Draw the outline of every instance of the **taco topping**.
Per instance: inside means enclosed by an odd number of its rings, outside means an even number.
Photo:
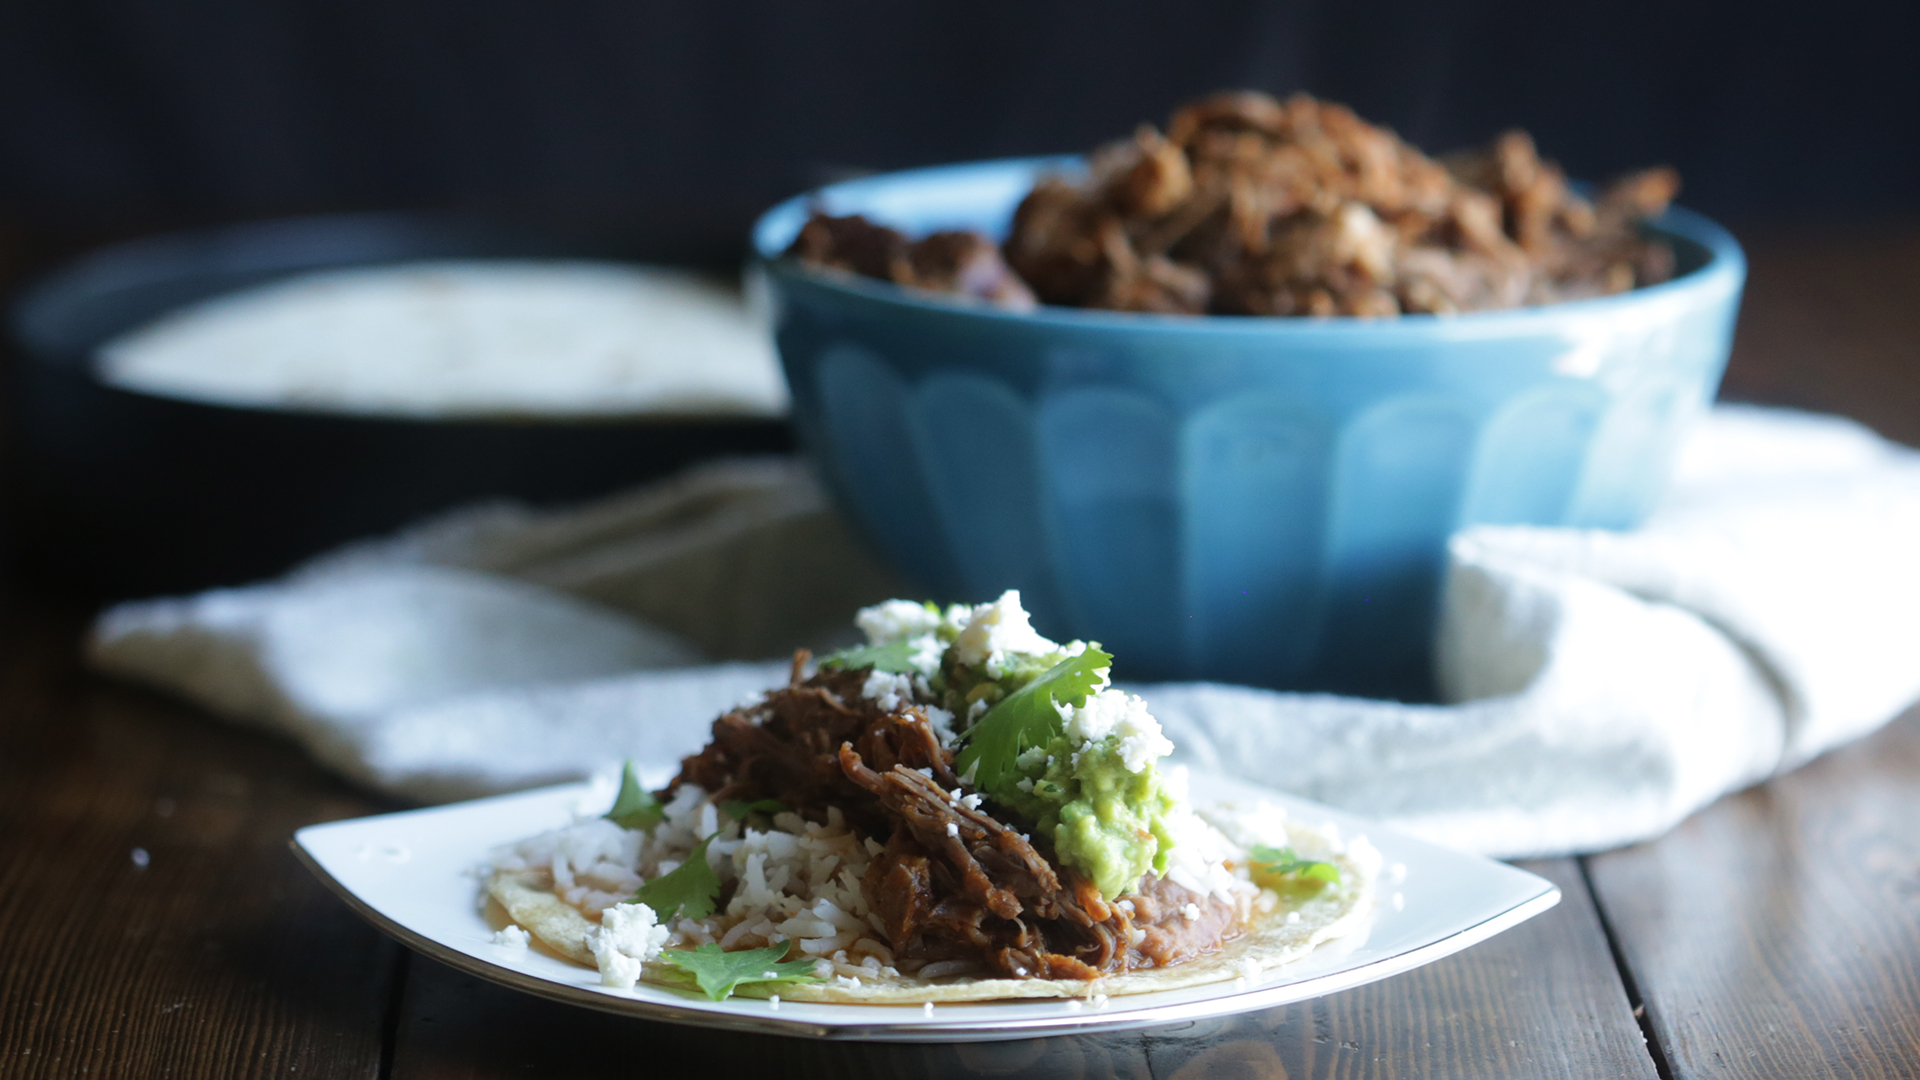
[[[868,645],[824,658],[811,674],[801,653],[789,684],[718,718],[708,744],[659,792],[646,792],[629,767],[609,815],[521,843],[497,858],[494,894],[513,914],[555,919],[541,940],[600,969],[604,982],[628,987],[642,977],[692,978],[709,995],[819,979],[849,990],[869,981],[963,977],[1080,983],[1142,969],[1164,969],[1222,949],[1276,907],[1281,891],[1341,890],[1336,866],[1233,841],[1186,806],[1183,769],[1164,774],[1159,763],[1173,749],[1142,701],[1107,685],[1112,658],[1093,644],[1051,642],[1033,630],[1015,592],[989,604],[945,608],[893,600],[859,614]],[[547,897],[521,910],[502,897]]]
[[[1217,897],[1150,874],[1158,852],[1174,845],[1158,817],[1169,804],[1150,760],[1170,749],[1154,724],[1148,737],[1115,734],[1112,720],[1079,724],[1089,738],[1072,742],[1061,713],[1126,712],[1131,706],[1088,692],[1105,667],[1078,677],[1080,705],[1059,710],[1041,689],[1052,672],[1106,655],[1082,649],[1074,656],[1032,632],[1014,594],[988,606],[966,621],[944,617],[903,620],[922,637],[950,633],[945,679],[845,667],[851,656],[716,722],[709,747],[686,761],[669,792],[691,783],[720,800],[776,799],[810,819],[837,808],[857,833],[883,843],[862,877],[862,891],[897,961],[969,961],[1007,977],[1093,978],[1099,974],[1170,963],[1215,948],[1243,919],[1231,889]],[[999,708],[983,713],[970,747],[981,745],[1003,710],[1044,710],[1040,738],[1004,735],[992,787],[957,774],[952,740],[935,727],[951,729],[950,711],[921,701],[944,697],[951,688],[960,701],[1000,698]],[[1134,742],[1134,771],[1125,768],[1126,739]],[[1114,783],[1114,774],[1140,778],[1130,785]],[[1050,669],[1035,661],[1063,657]]]

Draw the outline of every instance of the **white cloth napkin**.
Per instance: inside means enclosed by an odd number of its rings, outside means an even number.
[[[1683,453],[1669,498],[1642,529],[1626,533],[1531,527],[1474,527],[1454,538],[1435,664],[1448,705],[1414,705],[1206,684],[1138,685],[1188,762],[1341,806],[1455,847],[1511,857],[1597,850],[1655,836],[1708,802],[1878,727],[1920,696],[1920,457],[1842,419],[1725,406],[1705,420]],[[700,746],[713,715],[786,677],[786,659],[687,666],[695,658],[766,658],[794,645],[833,646],[855,607],[902,591],[846,534],[802,465],[787,461],[728,463],[578,510],[542,514],[504,505],[457,513],[399,536],[331,554],[274,583],[114,607],[97,622],[88,651],[97,668],[171,689],[224,714],[288,733],[330,766],[370,785],[429,802],[585,775],[626,757],[663,764]]]

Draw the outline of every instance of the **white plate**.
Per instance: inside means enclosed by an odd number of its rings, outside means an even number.
[[[1348,840],[1365,834],[1381,852],[1384,866],[1373,923],[1367,931],[1322,946],[1304,958],[1249,980],[1112,998],[1099,1008],[1079,1002],[1037,1001],[939,1005],[929,1013],[919,1006],[863,1006],[732,998],[720,1002],[644,984],[627,991],[600,986],[597,973],[534,950],[497,947],[477,902],[481,886],[474,872],[493,848],[605,809],[581,805],[591,786],[578,784],[446,806],[312,826],[295,834],[294,850],[316,874],[377,927],[419,952],[467,972],[543,997],[611,1012],[690,1025],[809,1037],[901,1041],[977,1041],[1159,1025],[1263,1009],[1330,993],[1397,974],[1466,948],[1552,907],[1561,894],[1550,882],[1512,867],[1389,832],[1346,814],[1223,778],[1194,776],[1191,789],[1217,802],[1273,802],[1310,827],[1332,822]]]

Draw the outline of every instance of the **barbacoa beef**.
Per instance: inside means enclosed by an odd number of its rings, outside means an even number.
[[[983,269],[968,274],[922,272],[913,241],[865,220],[815,215],[789,253],[805,261],[941,291],[988,295],[976,282],[1013,278],[1045,304],[1160,313],[1371,317],[1508,308],[1608,294],[1666,280],[1673,274],[1673,254],[1666,242],[1643,235],[1639,223],[1662,212],[1677,191],[1678,175],[1668,168],[1647,169],[1616,181],[1591,202],[1572,191],[1559,167],[1540,158],[1525,132],[1506,132],[1487,148],[1435,160],[1344,107],[1298,94],[1283,102],[1255,92],[1224,92],[1191,103],[1174,112],[1163,133],[1149,126],[1090,155],[1086,179],[1042,178],[1019,206],[1001,263],[976,254],[991,242],[978,234],[942,233],[919,243],[975,253]]]
[[[997,245],[983,234],[962,230],[940,231],[914,242],[898,231],[856,215],[835,217],[815,210],[800,231],[787,253],[811,265],[854,273],[928,291],[964,296],[1012,310],[1029,310],[1038,305],[1033,293],[1005,262]]]
[[[880,915],[895,957],[917,961],[972,960],[1007,978],[1095,978],[1099,975],[1170,964],[1217,949],[1242,930],[1232,905],[1149,875],[1137,892],[1108,904],[1088,879],[1054,859],[1048,845],[1025,834],[991,801],[970,808],[963,800],[972,791],[953,774],[952,758],[917,705],[889,712],[859,694],[868,672],[827,672],[805,679],[799,657],[791,685],[715,721],[709,746],[685,760],[672,786],[693,782],[719,799],[777,799],[811,820],[825,820],[827,806],[837,807],[856,831],[884,845],[862,882],[870,907]]]

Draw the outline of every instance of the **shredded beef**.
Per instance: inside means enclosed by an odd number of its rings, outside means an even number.
[[[1029,287],[1008,267],[994,241],[978,233],[961,230],[938,231],[917,242],[892,229],[857,215],[837,217],[814,211],[789,249],[789,254],[817,266],[837,269],[924,290],[970,297],[1013,310],[1030,310],[1037,304]]]
[[[990,241],[978,234],[942,232],[915,244],[900,234],[862,219],[814,215],[789,252],[804,261],[929,289],[992,297],[998,289],[1052,304],[1149,312],[1370,317],[1507,308],[1613,293],[1666,280],[1674,271],[1671,246],[1641,233],[1639,223],[1664,211],[1678,189],[1678,175],[1668,168],[1647,169],[1616,181],[1591,202],[1572,191],[1560,167],[1541,158],[1526,132],[1507,132],[1486,148],[1435,160],[1342,106],[1298,94],[1283,102],[1258,92],[1225,92],[1194,101],[1173,113],[1163,134],[1149,126],[1090,155],[1087,179],[1042,178],[1019,205],[1002,261],[984,257]],[[932,245],[979,260],[977,272],[928,272],[919,248]]]
[[[845,777],[837,759],[839,745],[859,737],[876,717],[874,709],[858,695],[862,679],[856,672],[824,675],[771,694],[763,703],[724,714],[712,725],[710,742],[701,752],[684,760],[672,787],[694,782],[718,800],[776,799],[808,816],[823,817],[825,806],[838,805],[850,817],[867,810],[860,823],[869,827],[883,823],[863,791]]]
[[[830,672],[802,679],[804,657],[798,657],[792,684],[715,721],[709,746],[685,760],[671,788],[693,782],[719,799],[777,799],[811,820],[825,820],[828,806],[837,807],[856,831],[885,845],[870,865],[862,886],[896,957],[920,961],[972,960],[1003,976],[1091,979],[1103,974],[1170,964],[1217,949],[1242,930],[1232,905],[1149,875],[1136,891],[1109,904],[1087,878],[1053,858],[1049,844],[1022,833],[1005,810],[988,801],[973,809],[961,801],[972,789],[953,774],[952,756],[917,705],[889,713],[859,694],[868,672]]]

